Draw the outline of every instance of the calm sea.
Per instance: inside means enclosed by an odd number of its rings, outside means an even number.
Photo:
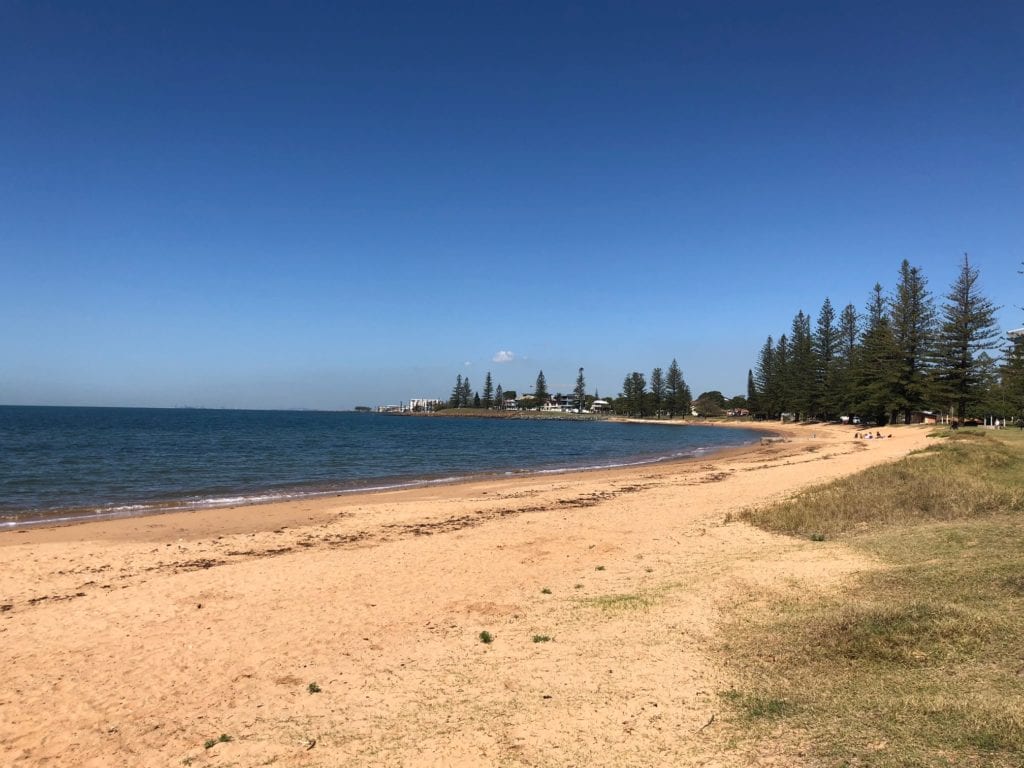
[[[620,466],[698,455],[715,449],[752,442],[758,435],[746,430],[562,420],[520,420],[429,417],[423,418],[341,412],[309,412],[0,406],[0,527],[82,515],[113,516],[291,498],[298,496],[449,481],[482,475]]]

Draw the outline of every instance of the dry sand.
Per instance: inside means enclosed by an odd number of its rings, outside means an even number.
[[[751,589],[799,584],[822,590],[874,565],[835,542],[815,543],[771,535],[729,519],[742,508],[903,455],[927,444],[927,428],[896,428],[889,440],[855,441],[851,428],[786,427],[787,441],[692,461],[638,468],[495,481],[0,533],[0,766],[217,766],[466,765],[568,766],[740,765],[773,760],[723,748],[714,720],[730,675],[715,653],[717,622]],[[233,740],[205,749],[203,743],[222,734]],[[482,629],[494,634],[489,646],[478,639]]]

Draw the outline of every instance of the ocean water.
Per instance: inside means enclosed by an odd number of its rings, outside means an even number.
[[[0,528],[77,517],[133,515],[166,510],[217,506],[457,480],[477,476],[619,466],[692,456],[757,440],[754,431],[595,421],[418,417],[338,412],[260,411],[0,406]]]

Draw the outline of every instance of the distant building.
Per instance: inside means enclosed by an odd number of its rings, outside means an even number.
[[[408,405],[408,410],[414,412],[432,412],[442,405],[442,401],[438,399],[416,398],[411,398]]]
[[[591,411],[595,413],[609,411],[611,407],[610,402],[602,399],[597,399],[592,402],[591,407]]]

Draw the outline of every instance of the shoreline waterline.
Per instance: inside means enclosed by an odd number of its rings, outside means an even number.
[[[759,440],[751,440],[744,443],[698,447],[670,455],[627,457],[622,460],[597,464],[487,471],[442,477],[399,479],[389,482],[307,490],[267,491],[199,499],[173,499],[114,505],[108,507],[58,508],[34,511],[29,509],[19,516],[8,514],[0,515],[0,534],[21,532],[160,517],[169,517],[206,512],[252,510],[255,517],[267,507],[288,507],[310,502],[337,500],[355,502],[364,497],[486,484],[521,481],[527,483],[548,478],[570,478],[575,475],[608,475],[649,467],[670,468],[674,466],[684,467],[705,459],[742,455],[757,446]],[[706,422],[696,424],[679,420],[653,422],[621,419],[616,422],[691,428],[697,426],[728,430],[741,429],[763,435],[778,435],[776,424],[754,423],[741,424]]]
[[[759,431],[747,428],[736,432],[677,422],[688,430],[658,430],[651,422],[451,418],[405,419],[344,412],[271,412],[141,409],[4,407],[0,412],[0,530],[36,525],[196,510],[408,488],[527,473],[563,472],[670,460],[700,454],[710,449],[756,441]]]

